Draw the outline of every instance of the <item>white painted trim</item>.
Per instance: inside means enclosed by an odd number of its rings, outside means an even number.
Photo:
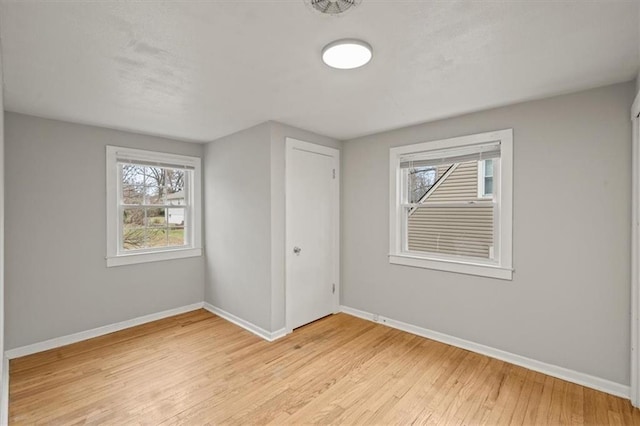
[[[116,256],[114,257],[107,257],[107,267],[126,265],[141,263],[179,259],[193,257],[198,257],[202,256],[202,248],[186,248],[184,249],[178,249],[162,250],[146,253],[134,253]]]
[[[203,308],[212,313],[266,340],[271,342],[286,335],[286,331],[285,328],[271,332],[268,331],[250,322],[206,302],[203,303]]]
[[[507,280],[511,280],[513,274],[512,241],[513,206],[513,128],[496,131],[390,148],[389,234],[389,262],[394,264],[453,272]],[[494,226],[494,241],[495,259],[480,266],[477,260],[469,261],[453,256],[436,255],[428,253],[408,253],[404,239],[406,231],[402,201],[402,172],[400,167],[401,157],[414,153],[439,152],[445,149],[464,149],[496,141],[500,141],[500,164],[494,164],[494,200],[499,206],[493,217],[498,226]]]
[[[286,335],[285,328],[272,332],[269,332],[253,324],[208,303],[204,302],[198,302],[196,303],[151,314],[116,323],[44,341],[8,350],[5,353],[5,365],[8,366],[8,360],[25,356],[75,343],[133,327],[158,320],[203,308],[269,341],[275,340]],[[5,380],[4,376],[6,371],[6,379],[8,383],[8,370],[2,370],[2,380]]]
[[[591,388],[624,398],[629,398],[629,386],[617,383],[573,370],[539,361],[501,350],[424,328],[388,318],[346,306],[341,306],[341,311],[352,316],[375,322],[400,330],[436,341],[484,355],[567,381]]]
[[[293,331],[290,306],[291,302],[290,292],[287,288],[290,282],[289,275],[288,261],[294,242],[290,240],[290,236],[288,230],[287,216],[293,207],[288,196],[290,192],[289,186],[291,181],[289,177],[292,154],[294,149],[310,152],[327,156],[333,158],[333,168],[335,172],[333,186],[333,199],[334,205],[332,214],[333,224],[333,284],[335,284],[335,291],[333,295],[333,313],[339,312],[340,306],[339,302],[340,288],[340,183],[341,176],[340,169],[340,150],[333,148],[296,139],[287,136],[285,139],[285,327],[287,334]]]
[[[8,350],[4,354],[0,380],[0,426],[8,425],[9,407],[9,360],[64,346],[104,335],[158,320],[203,308],[210,312],[215,314],[228,321],[233,323],[270,342],[283,337],[287,334],[285,328],[273,332],[269,332],[253,324],[212,305],[205,302],[199,302],[193,304],[139,317],[133,319],[80,332]]]
[[[110,267],[198,256],[202,255],[202,193],[201,158],[182,155],[135,149],[108,145],[106,151],[106,266]],[[190,201],[185,208],[186,225],[185,232],[185,247],[151,250],[143,252],[124,252],[120,249],[121,245],[122,226],[119,210],[119,204],[121,185],[117,165],[119,159],[153,161],[184,166],[192,167],[193,177],[187,180],[185,199]]]
[[[193,304],[167,310],[100,327],[32,344],[8,350],[4,353],[7,359],[12,359],[64,346],[104,335],[161,319],[203,308],[204,302],[199,302]]]
[[[632,105],[631,110],[631,118],[632,120],[636,118],[640,115],[640,93],[639,91]]]
[[[9,360],[5,355],[2,360],[2,373],[0,386],[1,390],[0,403],[0,425],[4,426],[8,425],[9,411]]]
[[[477,264],[466,261],[460,261],[449,259],[445,259],[425,258],[421,256],[413,256],[409,254],[389,254],[389,263],[399,265],[437,270],[479,276],[494,278],[505,280],[512,280],[513,269],[502,268],[496,265],[482,264]]]

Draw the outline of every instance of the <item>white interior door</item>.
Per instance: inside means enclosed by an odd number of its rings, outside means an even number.
[[[337,311],[338,289],[338,213],[339,192],[338,177],[339,150],[287,138],[286,145],[286,313],[288,331]]]

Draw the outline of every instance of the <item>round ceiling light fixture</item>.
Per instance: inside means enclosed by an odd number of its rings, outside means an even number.
[[[323,48],[322,53],[322,59],[324,63],[333,68],[342,69],[351,69],[358,68],[367,64],[372,59],[372,49],[370,45],[364,41],[353,39],[342,39],[330,43]]]

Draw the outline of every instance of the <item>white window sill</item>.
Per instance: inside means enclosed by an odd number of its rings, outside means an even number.
[[[137,253],[120,255],[106,258],[107,263],[107,267],[127,265],[168,260],[192,257],[198,257],[202,255],[202,248],[188,248],[184,249],[166,250],[149,253]]]
[[[507,268],[492,265],[478,264],[455,260],[451,260],[431,259],[403,254],[389,254],[389,263],[394,264],[430,269],[473,275],[506,280],[512,280],[513,269]]]

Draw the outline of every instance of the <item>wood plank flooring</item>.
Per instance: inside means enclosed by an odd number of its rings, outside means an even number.
[[[503,362],[343,314],[334,315],[301,328],[285,338],[269,343],[204,310],[199,310],[53,350],[13,360],[10,366],[10,424],[107,424],[192,425],[224,423],[233,424],[299,424],[303,423],[360,424],[583,424],[596,425],[617,424],[640,425],[640,411],[632,408],[628,401]]]

